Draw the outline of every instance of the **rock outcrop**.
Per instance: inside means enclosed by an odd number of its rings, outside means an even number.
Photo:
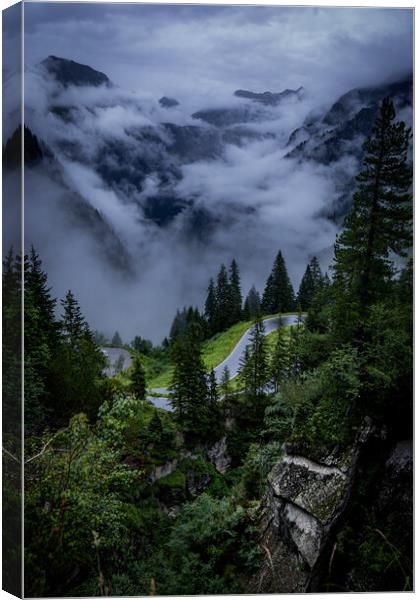
[[[371,433],[371,426],[367,421],[360,430],[353,445],[346,449],[336,449],[331,452],[317,452],[316,460],[296,453],[296,447],[284,445],[284,455],[270,473],[268,480],[268,491],[261,505],[261,518],[260,525],[262,533],[260,545],[266,557],[263,567],[251,583],[252,592],[275,593],[287,593],[312,591],[312,581],[316,578],[319,567],[324,561],[333,529],[346,509],[353,482],[356,465],[361,449]]]

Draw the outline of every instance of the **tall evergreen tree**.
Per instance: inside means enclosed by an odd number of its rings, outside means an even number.
[[[96,418],[98,408],[102,400],[100,383],[106,362],[105,358],[95,342],[93,335],[82,313],[79,304],[70,289],[61,303],[63,308],[63,315],[60,324],[60,330],[62,341],[53,358],[51,366],[52,375],[51,380],[51,401],[53,405],[54,418],[58,424],[67,421],[69,417],[78,412],[84,412],[92,419]],[[57,398],[61,399],[58,405]]]
[[[133,362],[132,370],[131,375],[131,390],[137,398],[143,400],[146,394],[146,378],[144,369],[139,356],[135,355]]]
[[[313,278],[310,266],[307,265],[305,272],[301,281],[296,300],[297,305],[304,311],[307,311],[314,293],[315,287]]]
[[[215,334],[217,330],[217,309],[216,292],[213,279],[211,277],[207,291],[207,297],[206,297],[204,314],[207,321],[209,334],[211,336]]]
[[[296,299],[296,305],[301,308],[302,311],[307,311],[315,294],[324,284],[324,278],[321,271],[317,257],[315,255],[310,261],[310,262],[307,266],[305,273],[302,279]]]
[[[269,376],[269,371],[268,356],[265,335],[265,327],[261,317],[257,317],[252,330],[250,338],[250,342],[245,349],[241,362],[241,376],[246,392],[249,396],[256,397],[263,394],[267,385]]]
[[[65,342],[73,348],[79,345],[80,341],[88,331],[87,324],[83,316],[79,305],[71,290],[68,290],[64,300],[60,301],[64,310],[61,328],[62,334]]]
[[[287,312],[293,310],[295,305],[294,292],[288,275],[286,266],[281,251],[279,251],[275,260],[272,271],[268,277],[262,300],[262,309],[267,314],[272,314],[280,312]]]
[[[288,374],[289,358],[288,352],[289,346],[285,329],[280,318],[277,333],[277,340],[270,366],[270,379],[274,387],[275,391],[278,391],[279,385]]]
[[[234,324],[242,320],[242,296],[240,284],[240,280],[239,269],[237,264],[235,260],[233,259],[230,266],[229,275],[229,317],[230,325]]]
[[[261,312],[261,301],[259,293],[253,285],[248,293],[248,294],[245,300],[243,311],[243,316],[245,320],[255,319]]]
[[[28,431],[34,431],[43,426],[47,420],[50,410],[47,406],[49,402],[49,381],[53,356],[59,344],[59,327],[54,315],[56,300],[52,298],[47,282],[47,274],[43,271],[41,261],[35,249],[31,247],[29,255],[24,257],[24,307],[25,325],[24,330],[25,352],[25,418]]]
[[[171,403],[173,407],[176,419],[189,439],[197,439],[200,435],[200,431],[204,436],[207,417],[207,404],[208,396],[207,379],[199,341],[190,331],[187,336],[178,338],[174,343],[172,349],[172,354],[174,369],[171,387]]]
[[[217,331],[222,331],[228,327],[230,323],[230,289],[227,271],[225,265],[222,263],[217,277],[216,298],[216,317],[215,319]]]
[[[343,231],[337,241],[335,248],[334,281],[337,292],[337,324],[343,338],[353,330],[352,323],[355,323],[359,338],[363,338],[361,321],[365,320],[369,306],[379,299],[390,284],[394,273],[392,256],[403,256],[412,243],[412,199],[410,191],[412,183],[412,168],[408,161],[408,152],[411,132],[403,122],[395,122],[395,110],[392,102],[385,97],[371,135],[363,145],[364,155],[362,172],[357,176],[358,189],[355,194],[353,207],[345,220]]]
[[[221,394],[223,398],[225,401],[229,401],[231,398],[231,393],[230,374],[229,370],[227,366],[225,366],[223,370],[220,385],[221,390]]]
[[[123,345],[123,342],[120,335],[118,331],[115,331],[115,332],[112,338],[111,342],[113,346],[120,347]]]
[[[212,406],[216,406],[219,398],[216,376],[213,368],[209,373],[208,378],[208,394],[209,404]]]

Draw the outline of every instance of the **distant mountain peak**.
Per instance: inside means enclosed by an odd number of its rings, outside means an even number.
[[[112,85],[106,74],[96,70],[89,66],[78,63],[72,60],[51,55],[40,63],[48,72],[54,76],[56,80],[66,87],[70,85],[81,86],[92,86],[97,87],[101,85]]]
[[[304,90],[302,86],[295,90],[287,89],[279,93],[274,93],[267,91],[259,93],[246,90],[236,90],[234,93],[235,96],[252,100],[266,105],[275,106],[282,102],[286,98],[294,96],[299,98]]]
[[[164,96],[159,99],[159,101],[160,105],[164,108],[171,108],[179,105],[180,103],[176,99],[169,97]]]

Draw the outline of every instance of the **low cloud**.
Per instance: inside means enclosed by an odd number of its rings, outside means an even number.
[[[28,67],[25,84],[27,122],[31,129],[52,149],[54,161],[27,171],[27,241],[39,247],[56,295],[62,297],[69,287],[75,292],[92,326],[110,334],[117,329],[128,342],[137,334],[160,342],[167,333],[176,309],[190,303],[202,308],[209,276],[215,276],[221,262],[229,263],[235,256],[241,270],[243,293],[254,284],[262,290],[277,250],[282,249],[296,290],[311,255],[318,255],[325,270],[329,264],[338,227],[329,217],[341,193],[339,181],[348,181],[357,171],[357,162],[350,153],[332,165],[286,158],[288,136],[310,116],[322,114],[341,94],[354,86],[380,82],[410,69],[411,61],[411,11],[368,9],[287,9],[259,7],[128,6],[65,4],[45,6],[41,3],[26,5],[26,48],[33,61]],[[275,92],[305,86],[303,99],[268,108],[248,103],[252,110],[266,110],[267,116],[243,126],[252,134],[238,146],[224,143],[218,155],[201,161],[186,160],[168,150],[171,136],[162,123],[200,126],[212,135],[216,131],[191,115],[198,110],[244,106],[243,101],[232,94],[236,88]],[[71,58],[105,72],[116,86],[93,88],[64,88],[47,77],[37,63],[50,54]],[[192,204],[163,228],[145,218],[144,208],[149,199],[164,191],[170,197]],[[71,218],[72,192],[103,216],[109,242]],[[108,243],[123,249],[132,263],[129,277],[111,265],[106,252]],[[178,99],[181,105],[165,111],[157,101],[164,94]],[[65,121],[51,106],[68,107]],[[143,176],[140,172],[143,164],[149,165]]]

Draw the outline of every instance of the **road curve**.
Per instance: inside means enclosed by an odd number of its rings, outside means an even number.
[[[232,379],[238,374],[240,367],[240,361],[246,346],[250,343],[253,327],[252,325],[244,334],[226,359],[216,367],[214,369],[217,381],[220,382],[225,367],[229,369],[230,379]],[[285,315],[280,317],[271,317],[263,320],[265,328],[264,335],[268,335],[277,329],[279,318],[281,318],[283,325],[296,325],[299,319],[298,315]],[[158,394],[162,394],[162,396],[147,396],[147,399],[151,401],[155,406],[168,410],[172,410],[169,399],[163,395],[169,394],[170,390],[166,388],[156,388],[149,391]],[[302,315],[302,320],[306,317]]]

